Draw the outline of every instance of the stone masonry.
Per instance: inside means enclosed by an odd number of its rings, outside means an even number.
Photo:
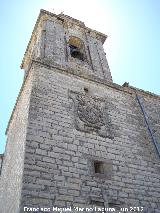
[[[3,154],[0,154],[0,173],[1,175],[1,171],[3,162]]]
[[[106,208],[106,212],[128,212],[137,212],[156,213],[160,212],[160,166],[159,162],[160,132],[160,96],[126,85],[122,86],[113,83],[107,60],[103,48],[103,44],[107,36],[86,27],[84,23],[63,14],[57,15],[41,10],[21,65],[25,72],[24,81],[6,131],[7,137],[7,144],[3,159],[2,170],[0,182],[1,186],[0,201],[0,213],[20,213],[27,212],[27,208],[32,208],[32,212],[55,212],[57,206],[62,208],[67,207],[71,209],[56,212],[87,212],[86,208]],[[80,211],[77,207],[85,209]]]

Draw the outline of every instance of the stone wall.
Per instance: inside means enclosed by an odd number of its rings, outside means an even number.
[[[7,213],[24,213],[24,206],[37,208],[31,212],[39,212],[41,207],[52,208],[47,212],[51,212],[53,206],[58,207],[90,207],[94,206],[114,207],[118,210],[122,207],[128,208],[129,212],[133,210],[139,212],[144,208],[144,212],[154,213],[160,209],[160,189],[159,185],[160,177],[159,157],[152,142],[154,137],[159,145],[160,118],[159,114],[160,100],[158,96],[129,87],[122,87],[113,83],[107,60],[103,48],[103,44],[106,39],[105,35],[88,28],[81,22],[65,15],[56,15],[45,11],[41,11],[27,49],[21,66],[25,71],[25,80],[11,117],[7,131],[7,142],[0,184],[1,186],[0,212]],[[86,59],[82,60],[71,56],[69,46],[69,40],[70,36],[78,37],[84,45]],[[140,96],[147,114],[149,123],[152,129],[153,138],[149,131],[139,104],[136,98],[136,93]]]
[[[154,98],[145,97],[143,100],[143,106],[145,110],[147,113],[149,124],[151,127],[153,131],[153,134],[157,143],[160,144],[160,103],[158,99],[156,100],[152,99]]]
[[[0,154],[0,176],[1,174],[2,167],[3,161],[3,154]]]
[[[31,89],[31,74],[30,72],[30,76],[27,77],[25,84],[23,87],[23,91],[21,91],[20,95],[13,113],[11,117],[11,118],[7,133],[7,141],[4,155],[2,171],[1,178],[1,182],[0,203],[0,212],[7,213],[18,213],[19,211],[19,207],[21,194],[22,180],[23,171],[24,157],[25,148],[26,134],[28,114]]]
[[[57,206],[61,207],[72,206],[90,206],[95,202],[104,203],[105,206],[130,207],[143,207],[150,213],[160,209],[160,190],[159,183],[160,179],[159,158],[152,143],[140,108],[133,90],[132,94],[118,89],[115,85],[109,86],[62,72],[58,69],[44,66],[37,63],[33,65],[34,73],[34,77],[33,92],[31,96],[31,105],[29,115],[29,120],[27,132],[22,193],[21,213],[23,210],[23,206],[42,207],[48,207]],[[146,101],[145,105],[149,104],[147,110],[150,116],[155,116],[155,110],[159,104],[159,98],[150,95],[144,96],[145,93],[140,93]],[[105,166],[105,170],[103,174],[99,174],[100,172],[95,171],[95,162],[102,162]]]

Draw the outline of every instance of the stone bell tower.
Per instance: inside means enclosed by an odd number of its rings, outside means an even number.
[[[103,48],[103,44],[107,36],[103,34],[91,29],[86,27],[83,22],[79,21],[68,16],[62,14],[58,15],[58,16],[47,12],[41,11],[40,15],[33,33],[22,63],[22,68],[28,71],[31,60],[39,60],[42,64],[61,67],[62,70],[68,70],[68,73],[71,73],[75,75],[82,76],[86,78],[95,79],[95,78],[110,81],[112,81],[111,75],[105,55]]]
[[[115,209],[127,212],[127,208],[133,207],[138,212],[144,210],[150,212],[159,208],[159,203],[158,187],[153,189],[154,184],[159,182],[158,156],[147,129],[143,115],[136,99],[136,93],[144,97],[144,103],[148,109],[154,110],[159,103],[159,97],[134,88],[121,86],[113,83],[106,57],[103,48],[103,44],[107,36],[85,26],[84,23],[63,14],[58,15],[41,10],[20,67],[25,70],[24,81],[6,131],[7,139],[6,149],[3,159],[1,182],[0,212],[6,213],[41,212],[59,212],[58,208],[68,207],[68,211],[75,211],[79,212],[78,208],[83,208],[84,213],[88,207],[97,212],[96,208],[106,208],[105,212]],[[150,111],[150,118],[156,115]]]

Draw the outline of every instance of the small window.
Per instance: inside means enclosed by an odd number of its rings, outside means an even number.
[[[98,159],[93,160],[89,161],[91,166],[90,169],[91,167],[91,175],[92,175],[98,178],[104,178],[111,179],[113,175],[113,169],[112,162],[110,161],[102,161]]]
[[[104,174],[104,163],[100,161],[94,161],[94,169],[95,173],[102,174]]]
[[[79,60],[84,61],[85,57],[85,51],[84,44],[79,38],[72,36],[71,36],[69,40],[69,44],[70,52],[71,57],[75,58]]]

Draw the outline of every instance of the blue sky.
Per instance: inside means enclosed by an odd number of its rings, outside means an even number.
[[[0,116],[1,120],[0,125],[0,152],[1,154],[4,150],[6,138],[5,137],[5,130],[23,80],[23,70],[20,70],[20,65],[28,42],[40,9],[45,9],[57,13],[63,12],[66,14],[83,21],[89,27],[95,29],[108,35],[108,38],[104,46],[107,57],[114,82],[122,85],[126,80],[131,85],[160,95],[159,87],[160,71],[160,0],[78,0],[80,1],[71,0],[2,0],[1,3],[0,23],[1,29],[1,49],[0,54],[1,62],[0,95]]]

